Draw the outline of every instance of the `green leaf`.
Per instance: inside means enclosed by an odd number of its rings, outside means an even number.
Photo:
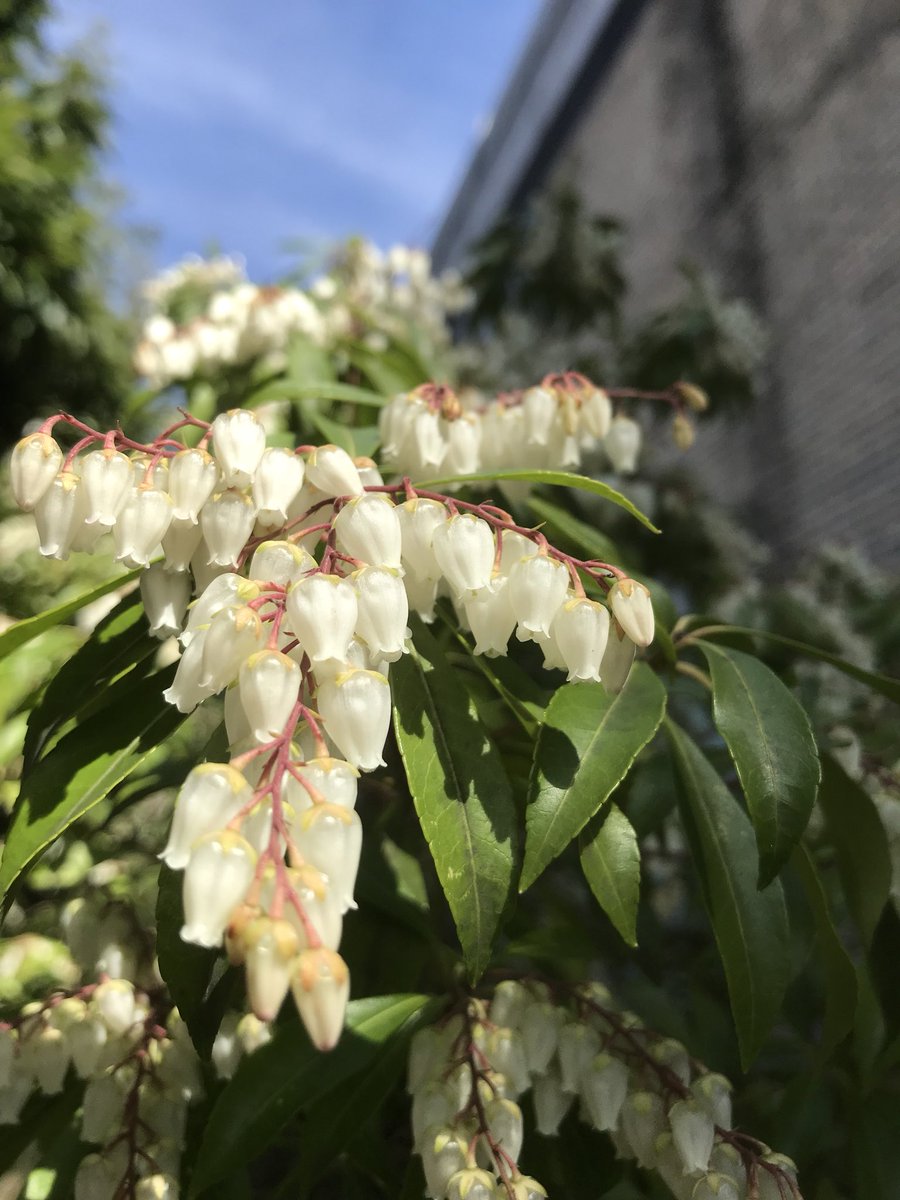
[[[569,683],[560,688],[548,704],[535,750],[526,820],[525,858],[519,888],[523,892],[596,814],[628,772],[641,749],[652,739],[664,715],[667,693],[658,678],[646,664],[636,663],[621,694],[611,697],[599,683]]]
[[[755,830],[760,859],[759,887],[765,887],[781,869],[806,827],[815,802],[820,773],[818,751],[807,714],[792,694],[776,675],[758,659],[742,652],[702,641],[697,643],[707,659],[713,683],[713,717],[735,764]]]
[[[172,706],[165,703],[161,694],[174,676],[174,665],[135,684],[128,676],[108,688],[107,706],[67,734],[37,765],[23,782],[15,807],[0,867],[0,893],[8,906],[12,886],[47,846],[133,772],[151,752],[167,740],[185,718]]]
[[[594,896],[625,942],[632,947],[637,945],[636,924],[640,890],[640,852],[636,834],[627,816],[612,802],[589,826],[581,840],[580,859],[582,870]]]
[[[121,587],[139,576],[142,569],[138,568],[132,571],[107,580],[93,589],[33,617],[18,621],[0,636],[0,659],[46,630],[66,621],[78,611],[112,591]]]
[[[184,942],[180,936],[183,919],[182,890],[183,872],[174,872],[163,865],[160,869],[156,913],[156,948],[159,971],[181,1016],[185,1021],[193,1043],[201,1058],[208,1059],[228,1001],[234,976],[225,984],[229,966],[218,950],[204,948]]]
[[[298,1113],[313,1110],[323,1097],[374,1062],[387,1041],[402,1031],[405,1037],[437,1014],[444,1003],[422,995],[395,995],[356,1000],[349,1003],[345,1030],[339,1045],[325,1056],[311,1045],[298,1020],[292,1019],[276,1027],[273,1040],[242,1061],[235,1075],[218,1097],[208,1121],[191,1180],[190,1195],[194,1198],[261,1153],[273,1141],[287,1122]]]
[[[252,396],[247,403],[250,408],[278,399],[301,400],[343,401],[370,407],[382,407],[386,401],[386,396],[372,390],[332,381],[323,381],[304,383],[286,379],[267,385]]]
[[[864,684],[894,702],[900,704],[900,680],[880,673],[866,670],[815,646],[763,630],[753,628],[727,625],[703,626],[692,635],[701,634],[704,639],[714,636],[743,636],[751,638],[760,638],[789,648],[806,657],[813,658],[826,663]]]
[[[886,832],[874,803],[865,789],[847,775],[838,763],[828,755],[822,757],[822,780],[819,792],[819,802],[824,814],[830,842],[834,849],[840,874],[850,911],[866,946],[870,946],[882,912],[890,896],[892,873],[891,859]]]
[[[489,962],[492,943],[511,892],[515,867],[516,816],[511,788],[498,752],[478,719],[474,704],[427,627],[414,617],[414,650],[393,665],[394,727],[413,801],[454,919],[471,978],[475,982]]]
[[[560,548],[565,549],[567,543],[570,548],[578,551],[580,555],[598,561],[614,562],[620,566],[624,565],[623,556],[614,542],[598,529],[574,516],[566,509],[550,502],[541,497],[529,497],[527,504],[536,517],[548,526],[556,545],[558,540],[564,543]]]
[[[821,1035],[820,1052],[823,1059],[829,1058],[835,1049],[853,1029],[858,999],[858,985],[856,969],[837,933],[826,894],[816,866],[806,846],[800,843],[793,852],[792,861],[801,878],[815,923],[819,953],[825,978],[825,1009]]]
[[[562,471],[535,469],[523,469],[450,476],[415,482],[414,486],[424,489],[447,484],[479,483],[489,485],[495,482],[508,481],[518,481],[541,485],[568,487],[598,495],[622,508],[633,516],[653,533],[661,532],[647,516],[620,492],[601,481],[589,477]]]
[[[702,752],[682,729],[667,719],[666,730],[671,742],[679,785],[682,816],[724,969],[744,1068],[753,1060],[779,1011],[789,978],[790,964],[788,924],[783,893],[778,879],[761,892],[756,887],[758,857],[750,821]]]

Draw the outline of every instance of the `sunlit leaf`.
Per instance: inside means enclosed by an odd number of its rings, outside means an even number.
[[[640,892],[640,852],[636,832],[625,815],[613,802],[590,823],[581,839],[580,854],[581,867],[593,894],[625,942],[631,946],[637,945],[636,924]]]

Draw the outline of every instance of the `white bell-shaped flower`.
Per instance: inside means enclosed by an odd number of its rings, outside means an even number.
[[[711,1172],[698,1180],[691,1193],[691,1200],[743,1200],[746,1194],[745,1189],[740,1187],[729,1177]],[[785,1193],[783,1188],[766,1172],[759,1172],[759,1200],[779,1200]]]
[[[550,438],[551,429],[558,416],[558,407],[556,397],[550,390],[540,387],[533,387],[526,390],[523,396],[521,405],[525,436],[530,445],[546,446]]]
[[[79,504],[81,484],[74,472],[64,471],[55,477],[47,489],[34,506],[34,517],[40,543],[41,554],[63,561],[68,558],[76,532],[82,518]]]
[[[316,569],[317,565],[315,560],[309,552],[292,542],[275,540],[264,542],[258,546],[251,560],[249,574],[250,578],[257,581],[272,583],[285,588],[304,573]]]
[[[401,565],[401,527],[394,504],[388,496],[378,493],[370,493],[355,498],[347,503],[336,516],[333,523],[338,549],[362,563],[398,569]]]
[[[286,655],[272,650],[261,650],[242,663],[239,674],[240,699],[253,731],[253,736],[262,744],[282,733],[298,699],[301,681],[301,672],[296,662]]]
[[[497,532],[501,548],[500,554],[499,569],[501,574],[508,575],[514,566],[523,558],[533,557],[538,554],[539,548],[534,540],[515,530],[502,530]]]
[[[232,567],[237,564],[241,552],[252,533],[256,517],[256,509],[249,497],[235,489],[214,494],[201,511],[200,520],[203,536],[209,551],[208,564],[228,567]]]
[[[652,1170],[656,1162],[656,1142],[660,1134],[668,1129],[665,1108],[660,1095],[645,1091],[630,1093],[625,1099],[620,1112],[622,1133],[640,1165],[648,1170]]]
[[[311,864],[289,870],[292,885],[309,921],[322,944],[331,949],[337,949],[341,939],[344,908],[340,898],[324,874]],[[309,946],[308,932],[293,905],[288,905],[285,910],[285,916],[294,926],[302,940],[305,948]]]
[[[425,579],[438,580],[442,573],[434,554],[433,541],[435,530],[447,522],[449,515],[445,503],[425,498],[415,497],[406,501],[396,509],[401,529],[402,564],[410,571]]]
[[[221,691],[236,678],[243,662],[261,648],[265,635],[265,630],[258,614],[248,606],[228,606],[214,615],[204,637],[201,686],[211,688],[214,693]]]
[[[262,916],[248,924],[242,935],[248,995],[253,1013],[263,1021],[273,1021],[277,1015],[290,987],[292,973],[301,949],[301,942],[293,925],[287,920]]]
[[[534,1079],[532,1098],[538,1132],[545,1136],[555,1136],[561,1123],[573,1102],[573,1095],[563,1089],[558,1076],[552,1072]]]
[[[12,1080],[16,1061],[18,1044],[18,1035],[16,1030],[10,1027],[4,1026],[0,1028],[0,1089],[7,1087]]]
[[[297,765],[295,772],[308,782],[316,796],[330,803],[349,809],[355,808],[357,796],[359,772],[354,766],[344,760],[332,757],[317,757]],[[313,803],[310,793],[298,782],[298,789],[306,793],[307,803],[301,805],[302,809]]]
[[[635,644],[622,630],[616,621],[611,621],[607,644],[600,667],[601,680],[605,689],[609,694],[616,695],[622,690],[629,675],[634,661],[636,650]]]
[[[518,1105],[511,1099],[497,1097],[489,1101],[484,1107],[487,1123],[495,1140],[512,1160],[517,1160],[521,1151],[524,1132],[522,1114]]]
[[[574,1093],[580,1092],[582,1073],[589,1065],[600,1049],[600,1036],[594,1029],[578,1021],[570,1021],[561,1028],[558,1041],[558,1054],[562,1085],[565,1090]]]
[[[215,489],[218,478],[218,465],[208,451],[198,448],[189,448],[176,453],[169,462],[168,489],[173,505],[173,515],[176,520],[196,525],[201,510]]]
[[[258,584],[232,572],[225,572],[211,581],[209,585],[200,592],[197,599],[190,608],[186,627],[180,638],[183,645],[187,646],[195,635],[208,626],[215,615],[224,608],[236,605],[246,604],[258,597],[260,593]]]
[[[435,619],[435,605],[437,600],[439,581],[420,576],[415,572],[407,569],[403,581],[406,592],[409,609],[415,612],[424,623],[431,624]]]
[[[67,1039],[73,1064],[79,1077],[83,1079],[91,1078],[97,1071],[109,1035],[106,1026],[96,1014],[89,1014],[85,1019],[70,1028],[67,1033]]]
[[[581,425],[584,432],[595,438],[604,439],[609,431],[612,420],[612,405],[609,397],[606,392],[601,389],[593,389],[588,395],[583,398],[580,411]]]
[[[180,1194],[177,1179],[171,1174],[158,1172],[138,1180],[134,1191],[135,1200],[179,1200]],[[184,1139],[179,1137],[179,1141]]]
[[[133,483],[132,463],[126,455],[111,449],[101,449],[87,454],[81,464],[81,478],[85,493],[88,508],[86,523],[90,525],[98,523],[107,528],[113,526],[132,489]]]
[[[440,474],[445,475],[465,475],[477,472],[480,466],[481,427],[476,417],[464,414],[446,424],[445,443],[445,452],[440,464]]]
[[[20,440],[13,450],[10,461],[10,483],[15,501],[19,508],[27,512],[32,511],[51,486],[63,463],[63,452],[50,434],[35,433]]]
[[[671,1133],[665,1131],[658,1136],[654,1147],[655,1159],[655,1171],[672,1194],[675,1200],[691,1200],[697,1179],[696,1175],[692,1176],[684,1174],[683,1165],[675,1147]],[[622,1136],[615,1133],[615,1137]]]
[[[173,870],[183,869],[187,865],[192,848],[199,839],[224,828],[251,799],[251,787],[241,772],[227,764],[202,763],[190,771],[177,796],[167,845],[159,857]]]
[[[183,887],[184,923],[180,934],[184,941],[210,948],[221,945],[224,932],[233,911],[244,898],[253,877],[257,856],[251,845],[242,836],[228,830],[206,836],[195,842],[186,868]]]
[[[519,640],[530,640],[529,635],[538,634],[549,636],[551,623],[565,600],[569,583],[569,571],[563,563],[545,554],[539,554],[521,560],[512,567],[509,577],[509,598],[519,626],[517,633]]]
[[[551,624],[550,633],[567,671],[567,680],[599,680],[601,664],[608,640],[610,624],[609,611],[602,605],[584,597],[576,597],[568,600],[559,608]]]
[[[257,510],[257,518],[260,524],[267,528],[282,527],[287,521],[289,507],[298,494],[304,481],[305,466],[302,458],[288,448],[272,447],[265,450],[260,460],[253,479],[252,494]]]
[[[628,1091],[629,1079],[628,1069],[621,1061],[605,1053],[599,1053],[582,1076],[581,1094],[595,1128],[602,1131],[610,1131],[617,1128],[620,1112]]]
[[[452,591],[458,596],[488,586],[492,577],[496,547],[492,528],[487,522],[471,514],[457,514],[435,528],[432,543],[435,558]]]
[[[732,1105],[731,1098],[732,1086],[729,1080],[721,1074],[712,1073],[699,1076],[690,1087],[695,1099],[706,1107],[714,1122],[722,1128],[732,1128]]]
[[[203,653],[206,630],[202,630],[199,636],[193,638],[185,648],[180,658],[172,684],[164,690],[163,696],[167,703],[173,704],[181,713],[191,712],[199,704],[213,694],[210,687],[203,685]]]
[[[384,485],[384,480],[375,462],[370,458],[363,456],[354,457],[354,464],[357,468],[361,482],[364,488],[379,487]]]
[[[516,980],[501,980],[496,986],[489,1007],[490,1021],[496,1025],[519,1028],[527,1010],[533,1002],[533,994],[527,986]]]
[[[201,538],[199,545],[189,564],[190,570],[195,582],[195,592],[199,594],[203,592],[210,583],[220,575],[228,571],[229,567],[209,563],[210,551],[205,539]]]
[[[421,407],[414,414],[408,423],[399,452],[400,460],[408,464],[409,470],[415,477],[438,467],[443,460],[446,450],[446,443],[442,432],[439,414],[427,408]]]
[[[368,566],[353,573],[351,578],[357,592],[358,614],[354,634],[366,643],[372,664],[379,660],[394,661],[401,657],[409,630],[407,626],[408,614],[408,597],[399,571],[388,567]]]
[[[446,1194],[448,1200],[496,1200],[496,1193],[494,1176],[488,1170],[472,1167],[466,1167],[455,1174],[448,1180]]]
[[[465,1167],[467,1160],[468,1139],[465,1134],[448,1125],[439,1125],[430,1129],[421,1146],[422,1165],[425,1174],[427,1195],[435,1200],[439,1200],[446,1195],[447,1185],[451,1177]]]
[[[497,1026],[489,1030],[484,1043],[485,1052],[495,1069],[507,1079],[509,1095],[519,1094],[527,1089],[529,1082],[529,1075],[523,1039],[519,1030],[501,1026]]]
[[[115,1036],[125,1034],[135,1023],[139,1012],[133,984],[129,981],[120,979],[109,979],[98,984],[92,996],[92,1004],[111,1034]]]
[[[191,594],[191,582],[188,573],[167,570],[163,563],[155,563],[141,574],[140,581],[141,598],[152,635],[162,640],[175,635],[181,631]]]
[[[162,546],[166,568],[171,571],[184,572],[189,570],[191,563],[201,544],[203,536],[200,525],[188,518],[179,518],[174,515],[162,539]]]
[[[307,479],[326,496],[352,496],[362,494],[363,489],[358,470],[349,454],[343,448],[330,444],[312,450],[307,459],[306,467]]]
[[[261,854],[267,849],[270,843],[273,820],[272,803],[267,799],[263,799],[253,806],[242,819],[241,826],[241,833],[250,843],[257,852]]]
[[[58,1029],[45,1026],[30,1035],[23,1045],[20,1060],[20,1069],[33,1075],[39,1089],[45,1095],[54,1095],[62,1091],[70,1060],[70,1054],[66,1038]]]
[[[712,1118],[707,1110],[694,1100],[679,1100],[669,1110],[668,1117],[675,1147],[683,1165],[683,1169],[686,1174],[706,1172],[715,1139],[715,1126]]]
[[[348,646],[355,630],[358,616],[358,595],[354,584],[335,575],[313,574],[301,578],[290,586],[286,599],[286,609],[291,628],[313,664],[330,660],[344,661]]]
[[[642,444],[642,434],[641,427],[629,417],[620,414],[613,417],[608,431],[603,438],[603,448],[615,471],[620,474],[630,474],[635,472]]]
[[[464,596],[463,605],[470,629],[475,638],[474,653],[493,657],[506,655],[508,643],[516,624],[516,616],[510,600],[509,580],[504,576],[497,574],[488,586]]]
[[[425,1082],[414,1091],[411,1108],[411,1125],[414,1147],[421,1153],[427,1143],[428,1136],[434,1127],[450,1124],[461,1106],[456,1095],[442,1080],[433,1080]]]
[[[651,1057],[678,1077],[686,1087],[690,1084],[692,1074],[691,1061],[689,1054],[683,1045],[674,1039],[661,1038],[648,1047]]]
[[[84,1093],[82,1110],[81,1133],[82,1140],[89,1143],[104,1143],[114,1136],[122,1122],[124,1105],[127,1094],[128,1071],[104,1075],[89,1081]]]
[[[361,770],[372,770],[384,764],[382,753],[389,729],[391,709],[390,688],[387,679],[380,673],[359,669],[351,669],[321,683],[316,694],[316,704],[328,733],[346,759]]]
[[[149,565],[150,556],[155,552],[167,530],[172,518],[172,504],[168,494],[151,488],[138,487],[132,490],[120,511],[113,529],[113,536],[117,560],[131,567]]]
[[[292,992],[301,1019],[313,1045],[321,1051],[331,1050],[337,1043],[342,1032],[350,985],[349,972],[343,959],[335,952],[324,947],[304,950],[298,958],[292,980]]]
[[[251,483],[265,449],[265,430],[255,414],[249,410],[234,409],[217,416],[212,424],[213,445],[225,488],[244,488]]]
[[[340,901],[342,912],[354,907],[353,894],[362,846],[362,826],[358,815],[354,810],[324,802],[302,811],[297,817],[292,828],[295,844],[306,862],[310,863],[327,877],[329,888]]]
[[[526,1010],[522,1019],[521,1026],[528,1069],[532,1074],[541,1075],[546,1072],[557,1049],[560,1030],[565,1021],[565,1013],[560,1007],[546,1001],[534,1001]]]
[[[653,640],[655,629],[655,623],[652,603],[648,589],[641,582],[628,578],[616,580],[611,587],[608,597],[613,614],[626,635],[638,646],[648,646]]]

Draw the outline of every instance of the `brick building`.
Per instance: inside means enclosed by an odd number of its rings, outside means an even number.
[[[467,248],[506,210],[559,177],[575,181],[592,211],[624,216],[630,228],[629,270],[636,309],[669,297],[677,284],[673,264],[686,256],[713,270],[729,294],[746,297],[762,316],[771,338],[759,402],[750,423],[706,430],[689,459],[708,487],[789,559],[808,546],[833,541],[857,543],[887,568],[900,567],[900,13],[894,0],[560,0],[547,0],[527,48],[434,243],[438,266],[464,262]]]

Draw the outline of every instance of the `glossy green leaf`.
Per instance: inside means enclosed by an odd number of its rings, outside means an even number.
[[[666,692],[655,673],[644,663],[636,663],[621,694],[611,697],[599,683],[568,683],[558,690],[548,705],[535,749],[526,820],[525,856],[519,891],[524,891],[596,814],[630,769],[641,749],[653,738],[665,712]]]
[[[386,397],[378,392],[338,382],[326,380],[302,383],[288,378],[265,386],[253,395],[247,403],[250,408],[279,399],[300,400],[342,401],[369,407],[382,407],[386,401]]]
[[[554,544],[561,543],[560,548],[577,551],[580,556],[598,561],[614,562],[621,567],[626,561],[613,541],[594,526],[574,516],[566,509],[538,496],[530,496],[527,502],[529,508],[540,521],[545,524]]]
[[[704,638],[718,636],[759,638],[788,648],[804,656],[824,662],[900,705],[900,681],[889,676],[862,668],[815,646],[760,629],[727,625],[705,626],[697,631]]]
[[[426,626],[414,618],[414,650],[393,665],[394,727],[412,798],[456,927],[472,980],[476,980],[488,964],[492,943],[511,892],[515,870],[516,815],[510,784],[499,755],[478,718],[474,703]]]
[[[508,470],[442,477],[416,482],[415,486],[425,489],[447,484],[477,483],[490,486],[494,482],[517,481],[540,485],[567,487],[598,495],[624,509],[653,533],[661,532],[647,516],[620,492],[599,480],[563,471],[536,469]]]
[[[884,825],[868,792],[849,776],[833,758],[824,754],[822,761],[822,780],[819,792],[819,802],[825,816],[829,839],[834,849],[838,867],[850,911],[866,946],[871,945],[874,932],[890,894],[892,874],[891,857]]]
[[[162,698],[162,692],[174,676],[174,666],[134,683],[128,676],[109,687],[106,706],[66,735],[33,769],[23,783],[16,803],[0,867],[0,890],[7,905],[11,896],[11,887],[49,844],[136,770],[145,758],[172,734],[185,718]]]
[[[825,981],[825,1009],[822,1027],[820,1050],[823,1059],[829,1058],[835,1049],[853,1029],[858,998],[858,985],[856,969],[836,930],[826,893],[815,864],[806,846],[800,843],[793,852],[792,861],[802,881],[815,923],[818,948]]]
[[[761,892],[756,887],[758,860],[752,827],[746,815],[702,752],[683,730],[667,719],[665,727],[671,741],[679,786],[682,817],[724,970],[744,1068],[753,1060],[778,1014],[789,979],[790,964],[788,923],[783,893],[778,879]]]
[[[218,1098],[209,1117],[192,1176],[189,1195],[196,1197],[262,1152],[275,1139],[285,1124],[300,1112],[309,1111],[352,1076],[374,1063],[388,1040],[402,1032],[405,1037],[436,1014],[443,1004],[423,995],[395,995],[356,1000],[349,1003],[345,1031],[337,1047],[325,1055],[313,1048],[298,1020],[290,1019],[276,1027],[273,1040],[242,1061],[235,1075]]]
[[[697,643],[707,659],[713,683],[713,717],[733,759],[755,830],[760,859],[759,887],[765,887],[783,866],[806,827],[815,802],[820,775],[818,752],[808,716],[793,695],[775,674],[758,659],[743,652],[701,641]]]
[[[140,568],[105,581],[93,589],[35,616],[17,622],[0,635],[0,659],[46,630],[66,621],[81,609],[114,590],[121,587],[139,576]]]
[[[636,833],[627,816],[612,802],[606,810],[591,822],[581,839],[580,858],[582,870],[594,896],[625,942],[632,947],[637,945],[636,924],[640,892],[640,852]]]

